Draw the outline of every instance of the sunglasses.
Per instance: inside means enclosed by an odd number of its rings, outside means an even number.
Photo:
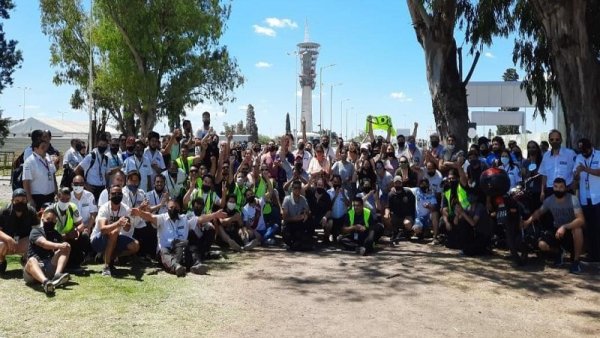
[[[559,142],[562,140],[560,139],[552,138],[548,140],[551,142]]]
[[[198,172],[197,168],[196,170],[190,170],[190,173],[198,173]]]

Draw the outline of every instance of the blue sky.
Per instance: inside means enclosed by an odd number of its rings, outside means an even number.
[[[290,112],[293,128],[296,109],[296,58],[289,55],[304,38],[304,22],[308,20],[310,40],[321,44],[317,67],[336,64],[323,71],[323,118],[325,127],[329,129],[330,107],[333,107],[333,130],[346,129],[346,114],[350,115],[348,127],[350,136],[363,125],[367,114],[390,114],[396,128],[409,128],[416,120],[420,125],[419,137],[424,137],[433,127],[430,96],[427,85],[423,52],[416,39],[405,1],[314,0],[294,1],[259,0],[239,0],[233,2],[232,13],[222,42],[236,59],[246,80],[245,85],[235,91],[236,101],[222,107],[209,103],[197,107],[189,113],[195,128],[199,126],[201,112],[207,110],[213,113],[213,124],[217,130],[222,130],[223,121],[231,124],[245,119],[245,106],[252,103],[256,110],[259,133],[274,136],[285,132],[285,112]],[[9,38],[18,40],[24,57],[23,67],[14,73],[14,87],[5,89],[0,98],[0,109],[4,110],[3,117],[21,118],[23,114],[23,94],[25,91],[25,116],[71,120],[87,120],[87,112],[71,110],[69,100],[73,88],[66,86],[57,87],[52,82],[54,71],[49,65],[49,39],[41,33],[38,1],[18,1],[10,19],[4,22],[4,30]],[[471,81],[499,81],[505,69],[512,66],[512,40],[496,40],[493,46],[484,49]],[[317,86],[313,94],[313,122],[317,125],[319,118],[319,89],[317,76]],[[528,129],[539,132],[550,129],[551,120],[545,125],[538,119],[532,122],[529,116]],[[464,66],[467,70],[473,58],[465,54]],[[159,123],[155,129],[164,132],[164,123]],[[335,84],[332,102],[330,93],[331,84]],[[340,123],[340,107],[343,99],[342,113],[343,123]],[[482,133],[491,127],[481,127],[477,130]],[[461,45],[461,37],[457,35],[457,42]],[[534,110],[528,109],[526,114],[531,115]]]

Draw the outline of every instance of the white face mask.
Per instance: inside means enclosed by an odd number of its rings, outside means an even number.
[[[79,194],[83,192],[84,188],[83,186],[73,186],[73,191],[77,194]]]
[[[455,145],[454,144],[450,144],[446,146],[447,149],[451,151],[454,150]]]
[[[68,208],[69,204],[69,202],[65,202],[59,201],[58,200],[57,205],[60,210],[66,210]]]
[[[236,203],[234,203],[228,202],[227,205],[228,210],[232,211],[235,210],[236,206],[237,206]]]
[[[237,178],[236,182],[239,188],[240,187],[242,186],[244,181],[243,178],[239,177],[240,178]]]

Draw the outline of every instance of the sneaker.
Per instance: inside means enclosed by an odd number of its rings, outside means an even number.
[[[199,262],[200,263],[198,263],[194,265],[190,268],[190,272],[191,272],[198,275],[203,275],[207,274],[208,270],[208,266],[203,264]]]
[[[571,265],[569,271],[569,272],[577,275],[582,273],[582,270],[581,265],[579,261],[574,261]]]
[[[254,239],[243,247],[244,250],[250,250],[254,248],[260,244],[259,240],[258,239]]]
[[[186,268],[183,266],[179,264],[177,264],[175,268],[175,273],[177,277],[185,277],[186,273]]]
[[[266,240],[265,243],[268,246],[275,246],[276,244],[276,242],[274,238],[270,238]],[[329,243],[331,243],[330,241]]]
[[[366,254],[366,248],[361,246],[359,246],[358,248],[357,246],[356,252],[358,255],[365,256]]]
[[[54,292],[55,288],[53,283],[49,280],[47,280],[42,283],[43,289],[46,294],[54,294]]]
[[[0,263],[0,273],[4,273],[6,271],[7,265],[7,261],[5,260],[1,262]]]
[[[111,277],[112,275],[110,266],[104,266],[102,271],[101,275],[107,277]]]
[[[62,285],[66,284],[70,279],[70,277],[69,273],[56,273],[54,277],[51,282],[54,286],[55,288]]]
[[[236,242],[233,240],[231,239],[227,241],[228,246],[229,244],[230,249],[237,252],[241,252],[242,251],[242,247]]]
[[[553,266],[556,268],[558,268],[564,265],[564,250],[561,249],[558,254],[556,258],[555,259]]]

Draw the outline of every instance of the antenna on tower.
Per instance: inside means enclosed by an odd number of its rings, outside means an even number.
[[[305,27],[304,38],[304,42],[308,42],[310,41],[309,37],[308,22],[307,17],[305,20]]]

